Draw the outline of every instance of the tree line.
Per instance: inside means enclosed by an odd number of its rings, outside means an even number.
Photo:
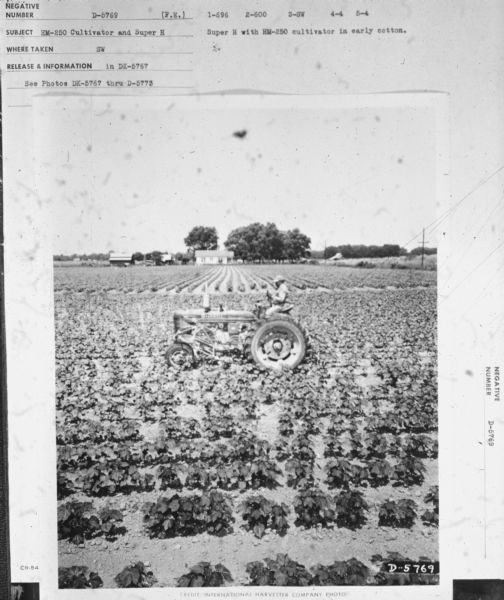
[[[262,224],[258,222],[232,230],[224,243],[224,247],[229,251],[233,251],[235,259],[247,262],[295,261],[308,256],[311,240],[297,228],[290,230],[282,231],[273,223]],[[193,253],[197,250],[214,250],[218,248],[218,235],[215,227],[196,226],[192,229],[184,240],[189,251]]]
[[[422,255],[422,247],[418,247],[409,251],[397,244],[385,244],[380,246],[376,245],[353,245],[347,244],[345,245],[331,245],[326,247],[322,255],[324,259],[329,259],[339,255],[346,259],[357,258],[375,258],[396,257],[410,255]],[[426,255],[438,253],[436,248],[423,248],[423,253]]]
[[[72,254],[57,254],[53,255],[53,261],[71,261],[75,259],[79,259],[83,261],[105,261],[109,259],[109,253],[101,253],[79,254],[76,253]]]
[[[328,259],[338,256],[346,259],[357,258],[371,258],[394,257],[407,255],[436,254],[437,249],[417,247],[409,251],[397,244],[369,245],[357,244],[329,245],[322,251],[310,251],[311,239],[297,228],[289,230],[279,230],[276,224],[271,222],[264,224],[257,222],[231,230],[223,245],[226,249],[234,252],[234,259],[246,262],[298,261],[307,257]],[[173,259],[178,262],[188,262],[194,259],[196,250],[217,250],[219,246],[219,239],[216,227],[198,225],[192,228],[183,240],[188,251],[173,253]],[[55,255],[54,260],[60,261],[78,259],[84,260],[108,260],[109,254],[103,253]],[[151,260],[157,263],[161,261],[162,251],[154,250],[146,253],[135,251],[132,256],[133,261]]]

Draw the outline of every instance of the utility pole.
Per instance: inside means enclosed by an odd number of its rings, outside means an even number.
[[[421,268],[424,269],[424,259],[425,241],[425,228],[423,228],[422,233],[422,244],[421,263]]]

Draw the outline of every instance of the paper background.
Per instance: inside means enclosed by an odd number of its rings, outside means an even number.
[[[497,467],[502,450],[502,409],[498,413],[497,445],[488,453],[486,518],[483,490],[485,425],[484,420],[484,367],[498,365],[503,349],[501,297],[503,286],[502,196],[504,176],[503,106],[504,78],[504,6],[497,0],[487,0],[477,3],[449,0],[442,2],[429,1],[407,3],[381,2],[388,11],[402,11],[412,35],[405,41],[351,40],[335,48],[333,42],[304,40],[300,49],[270,41],[267,45],[228,46],[216,57],[210,54],[210,41],[201,40],[198,57],[197,88],[199,92],[248,89],[284,93],[351,94],[383,92],[438,90],[449,94],[450,130],[450,211],[443,223],[444,253],[439,274],[440,363],[441,501],[441,539],[442,587],[438,590],[404,590],[399,593],[412,598],[418,593],[436,593],[442,598],[448,597],[451,582],[444,577],[501,577],[504,554],[502,530],[503,486]],[[12,578],[35,581],[52,572],[56,561],[54,515],[51,510],[54,491],[53,450],[47,442],[55,432],[50,410],[53,394],[51,306],[51,257],[48,248],[48,213],[35,185],[32,109],[10,109],[8,95],[4,104],[6,290],[11,511]],[[151,591],[152,597],[166,597],[166,590]],[[110,590],[99,597],[118,597],[117,591]],[[379,590],[364,590],[369,595]]]

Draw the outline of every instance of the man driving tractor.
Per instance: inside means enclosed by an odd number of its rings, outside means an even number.
[[[287,302],[289,291],[284,277],[278,274],[273,281],[276,290],[273,296],[268,289],[267,296],[271,303],[271,306],[266,311],[266,318],[276,313],[288,313],[293,307],[293,305]]]
[[[267,309],[263,298],[257,298],[253,310],[229,310],[221,306],[219,310],[211,310],[209,298],[205,298],[204,307],[175,311],[173,317],[175,334],[173,342],[167,349],[165,354],[168,365],[176,369],[189,368],[206,359],[216,360],[237,352],[254,361],[260,369],[271,369],[278,373],[285,369],[294,369],[303,361],[306,353],[306,335],[301,327],[288,313],[293,309],[293,305],[288,303],[289,291],[284,277],[276,276],[273,282],[274,289],[265,291],[270,305]]]

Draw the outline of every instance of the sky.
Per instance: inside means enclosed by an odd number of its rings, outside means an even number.
[[[318,104],[290,97],[270,99],[266,96],[259,99],[234,98],[231,103],[219,97],[197,99],[144,99],[140,105],[134,98],[78,100],[63,110],[57,102],[47,104],[37,120],[39,140],[45,146],[38,165],[40,193],[52,205],[54,253],[126,252],[151,250],[184,251],[184,237],[194,225],[216,226],[221,248],[230,230],[255,222],[273,222],[282,230],[297,227],[312,239],[311,249],[323,249],[324,245],[406,243],[436,219],[435,121],[433,108],[404,106],[333,106],[326,100]],[[419,245],[419,236],[408,247]]]

